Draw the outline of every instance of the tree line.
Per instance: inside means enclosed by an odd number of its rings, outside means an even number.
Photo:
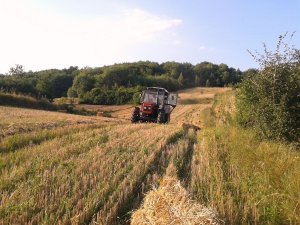
[[[92,68],[87,67],[80,69],[77,67],[72,67],[60,70],[56,69],[46,70],[35,72],[25,72],[22,66],[18,65],[10,70],[7,75],[0,75],[0,89],[7,91],[12,91],[21,94],[27,94],[38,98],[43,97],[51,99],[62,97],[78,97],[81,103],[100,104],[122,104],[130,102],[134,100],[143,87],[148,86],[160,86],[165,88],[170,91],[175,91],[186,88],[197,87],[220,87],[237,84],[243,76],[243,72],[238,69],[230,67],[225,64],[215,64],[208,62],[204,62],[194,65],[189,63],[167,62],[159,64],[159,63],[147,61],[140,61],[133,63],[124,63],[107,66]]]

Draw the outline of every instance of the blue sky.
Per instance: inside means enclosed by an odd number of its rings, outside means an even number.
[[[141,60],[147,60],[159,62],[172,61],[198,63],[204,61],[208,61],[219,64],[224,63],[242,70],[258,66],[247,52],[247,49],[262,51],[262,43],[265,42],[270,49],[274,49],[278,36],[287,32],[296,32],[291,44],[300,49],[300,0],[260,0],[245,1],[229,0],[193,0],[189,1],[153,0],[144,1],[114,0],[107,1],[93,0],[0,0],[0,73],[6,73],[10,67],[16,64],[24,65],[26,70],[39,70],[53,68],[64,68],[72,65],[81,67],[88,66],[92,67],[124,62],[131,62]]]

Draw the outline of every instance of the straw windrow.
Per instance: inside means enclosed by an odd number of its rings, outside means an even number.
[[[182,187],[180,183],[177,179],[172,177],[166,176],[162,181],[158,189],[154,189],[148,193],[145,197],[143,204],[140,209],[134,212],[132,216],[131,225],[141,225],[156,224],[163,225],[180,224],[195,225],[199,224],[212,225],[220,224],[220,222],[217,218],[216,214],[210,209],[205,207],[204,206],[193,201],[190,197],[187,191]]]

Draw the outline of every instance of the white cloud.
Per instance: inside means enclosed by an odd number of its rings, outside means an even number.
[[[74,17],[59,14],[37,6],[24,2],[13,0],[0,0],[0,72],[4,73],[11,66],[17,63],[25,66],[25,69],[31,69],[36,70],[54,67],[61,68],[72,65],[85,66],[87,65],[94,66],[118,62],[127,61],[128,53],[139,44],[146,45],[150,43],[159,43],[162,39],[167,40],[174,44],[180,44],[180,40],[174,34],[174,29],[182,23],[182,20],[160,16],[141,9],[125,9],[114,12],[110,16]]]
[[[131,10],[126,10],[124,14],[124,20],[119,23],[120,27],[123,27],[129,38],[136,40],[143,41],[148,40],[152,40],[159,37],[161,33],[176,26],[181,25],[182,21],[178,19],[163,18],[140,9],[135,9]]]
[[[172,43],[174,46],[178,46],[182,44],[181,40],[176,39],[172,41]]]

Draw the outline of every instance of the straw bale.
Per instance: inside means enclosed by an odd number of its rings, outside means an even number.
[[[182,224],[187,225],[216,225],[221,223],[217,218],[216,214],[210,209],[202,205],[197,203],[190,198],[187,191],[183,188],[178,180],[174,178],[170,177],[165,177],[162,181],[158,189],[154,189],[147,194],[141,207],[141,208],[134,212],[131,219],[131,225],[149,225],[147,224],[156,225],[178,225]]]

